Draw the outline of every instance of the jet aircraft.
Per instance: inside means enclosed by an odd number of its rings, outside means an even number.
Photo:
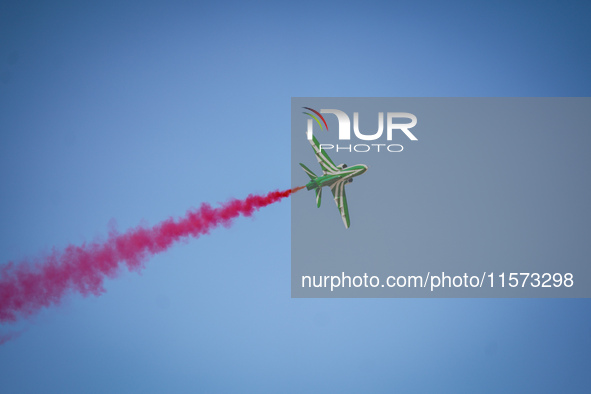
[[[311,180],[306,186],[307,190],[315,190],[317,207],[320,207],[321,203],[322,188],[327,185],[332,193],[337,206],[339,210],[344,224],[346,228],[350,228],[350,222],[347,201],[345,191],[345,185],[352,182],[354,177],[361,175],[367,171],[368,166],[361,164],[349,167],[345,164],[335,165],[326,152],[326,150],[322,150],[316,137],[312,135],[310,142],[321,168],[323,172],[323,176],[317,176],[301,162],[300,164]]]

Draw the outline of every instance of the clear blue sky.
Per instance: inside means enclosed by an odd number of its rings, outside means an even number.
[[[35,2],[0,2],[0,264],[104,236],[113,218],[121,230],[183,214],[190,207],[290,186],[290,97],[295,96],[589,96],[591,91],[590,8],[581,2],[338,2],[327,4],[316,2],[136,2],[132,5],[119,2]],[[290,206],[288,200],[260,211],[253,219],[240,219],[231,230],[219,229],[205,237],[182,244],[150,260],[141,274],[124,272],[106,283],[107,293],[97,298],[74,295],[62,304],[18,324],[0,326],[0,334],[24,329],[22,335],[0,347],[0,389],[3,393],[130,392],[587,392],[591,362],[591,300],[520,299],[516,300],[290,299]]]

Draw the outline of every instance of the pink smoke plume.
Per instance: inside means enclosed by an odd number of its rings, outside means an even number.
[[[10,262],[0,268],[0,322],[14,322],[20,317],[27,317],[52,304],[58,304],[63,297],[71,291],[76,291],[84,295],[92,294],[97,296],[104,292],[103,283],[105,277],[112,278],[116,276],[121,263],[125,263],[130,270],[139,270],[142,266],[142,262],[154,254],[167,250],[175,242],[186,237],[198,237],[221,224],[228,228],[232,223],[233,219],[241,215],[250,216],[259,209],[287,197],[304,187],[299,187],[282,191],[274,191],[264,195],[250,195],[243,200],[230,200],[216,209],[205,203],[197,210],[189,210],[184,217],[177,220],[170,218],[150,228],[138,227],[121,234],[111,233],[105,242],[84,244],[80,246],[70,245],[60,252],[54,251],[36,264],[26,262],[16,263]],[[9,337],[0,337],[0,343],[8,341]]]
[[[20,331],[16,331],[18,332],[14,332],[6,334],[0,334],[0,345],[1,345],[7,342],[20,336],[23,333]]]

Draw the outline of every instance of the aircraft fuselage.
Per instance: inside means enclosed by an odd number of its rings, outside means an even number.
[[[325,186],[330,186],[336,182],[340,180],[349,180],[366,172],[368,168],[367,165],[359,164],[354,166],[339,169],[339,171],[333,172],[328,173],[324,175],[311,180],[306,186],[307,190],[311,190],[317,188],[321,188]]]

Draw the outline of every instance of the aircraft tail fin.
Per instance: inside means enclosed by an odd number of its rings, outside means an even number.
[[[314,179],[318,177],[309,169],[303,164],[301,163],[299,163],[300,165],[310,178],[311,179],[313,180]]]
[[[321,202],[322,188],[318,188],[316,190],[315,188],[316,195],[316,199],[318,209],[321,205]]]

